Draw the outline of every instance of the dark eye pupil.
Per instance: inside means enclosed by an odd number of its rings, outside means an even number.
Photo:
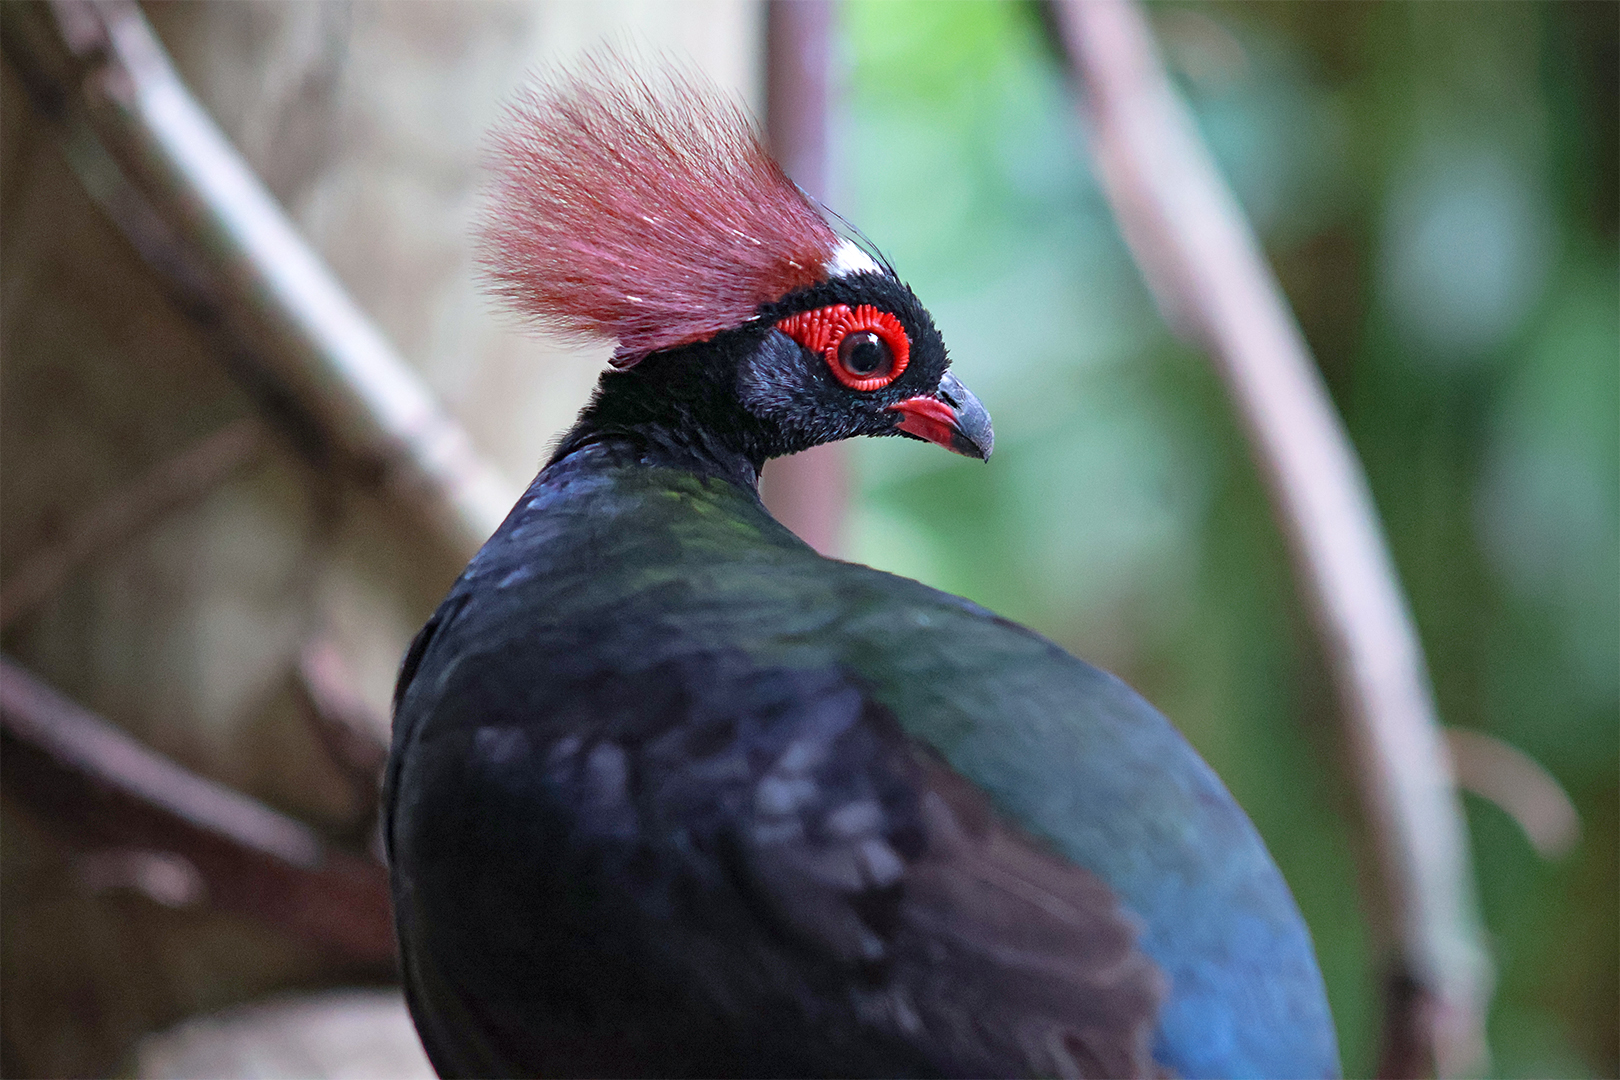
[[[862,377],[882,376],[893,365],[890,350],[876,334],[869,331],[862,331],[847,335],[840,344],[838,354],[841,365],[852,374]]]

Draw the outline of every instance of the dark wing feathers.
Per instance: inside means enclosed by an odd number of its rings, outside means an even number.
[[[1014,1037],[1028,1073],[1063,1077],[1144,1076],[1155,1073],[1149,1045],[1166,986],[1157,968],[1137,947],[1138,926],[1096,876],[1043,850],[992,814],[983,795],[945,765],[929,760],[922,807],[930,854],[914,866],[907,894],[905,925],[919,939],[950,940],[961,953],[962,975],[984,980],[982,1012],[988,1030]]]
[[[473,775],[407,778],[411,792],[479,790],[486,806],[417,805],[405,812],[453,819],[461,874],[401,881],[401,935],[417,1014],[451,1015],[485,1033],[522,1028],[533,1057],[460,1063],[433,1057],[440,1070],[796,1074],[1135,1076],[1152,1072],[1149,1044],[1163,990],[1157,968],[1135,947],[1136,927],[1097,877],[1047,853],[997,818],[979,791],[904,736],[894,718],[841,670],[761,670],[741,656],[682,656],[635,672],[579,670],[514,703],[480,695],[491,669],[523,659],[499,652],[460,658],[441,691],[406,692],[402,716],[432,714],[434,736],[458,743],[459,755],[421,746],[414,755]],[[487,934],[469,933],[413,950],[415,928],[500,917],[464,899],[491,895],[528,914],[532,927],[503,939],[521,955],[477,956]],[[444,866],[425,850],[403,852],[398,867]],[[526,837],[496,836],[503,821]],[[442,966],[429,973],[418,966],[427,954]]]

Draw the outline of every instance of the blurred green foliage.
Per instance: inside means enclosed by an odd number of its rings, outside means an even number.
[[[1502,810],[1468,797],[1479,889],[1500,979],[1490,1021],[1494,1073],[1510,1077],[1620,1074],[1617,1028],[1617,812],[1620,796],[1620,277],[1617,273],[1616,5],[1223,3],[1151,8],[1164,52],[1232,184],[1262,235],[1367,469],[1426,647],[1445,722],[1488,731],[1534,756],[1564,784],[1582,814],[1582,842],[1562,861],[1541,860]],[[1171,337],[1153,308],[1090,176],[1074,95],[1035,5],[851,2],[843,9],[850,75],[839,166],[851,185],[842,202],[931,306],[963,377],[993,412],[999,449],[989,468],[892,440],[859,447],[854,556],[968,596],[1038,628],[1133,682],[1181,726],[1221,773],[1271,844],[1315,932],[1350,1075],[1368,1075],[1375,1061],[1381,970],[1370,941],[1353,803],[1343,777],[1332,693],[1288,574],[1280,540],[1221,388],[1203,357]]]

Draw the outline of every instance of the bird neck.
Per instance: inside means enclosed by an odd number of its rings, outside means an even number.
[[[588,447],[598,448],[589,459],[613,464],[675,469],[706,477],[718,477],[756,494],[762,463],[776,453],[770,431],[739,404],[734,383],[735,358],[729,355],[734,342],[718,339],[652,355],[630,369],[605,373],[573,428],[562,438],[547,467],[555,466]]]
[[[564,438],[543,472],[550,473],[563,468],[612,469],[631,467],[673,469],[701,477],[722,479],[757,496],[761,463],[722,439],[710,438],[705,432],[684,430],[657,424],[633,425],[587,425],[583,419]]]

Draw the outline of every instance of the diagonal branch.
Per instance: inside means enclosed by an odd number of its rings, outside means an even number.
[[[1449,1076],[1474,1068],[1484,1057],[1483,1015],[1492,978],[1475,903],[1466,834],[1417,633],[1396,576],[1362,471],[1285,300],[1241,211],[1167,78],[1141,10],[1128,0],[1060,0],[1055,9],[1064,43],[1081,81],[1097,171],[1125,238],[1167,318],[1199,339],[1212,356],[1234,401],[1289,546],[1300,588],[1313,612],[1346,717],[1360,795],[1379,862],[1397,950],[1396,982],[1412,989],[1392,1015],[1386,1045],[1416,1048],[1409,1057],[1385,1056],[1387,1073],[1437,1070]]]
[[[199,873],[206,887],[203,893],[217,908],[254,916],[355,961],[378,967],[391,965],[394,949],[386,873],[380,863],[330,848],[308,826],[226,786],[192,773],[46,686],[10,660],[0,658],[0,731],[5,735],[3,765],[7,795],[43,811],[92,845],[176,854]]]
[[[204,323],[222,320],[254,379],[270,384],[318,429],[320,440],[339,448],[354,475],[379,487],[407,510],[459,560],[469,557],[501,521],[511,500],[505,484],[291,224],[286,214],[185,87],[137,5],[127,0],[55,0],[49,5],[0,3],[6,55],[16,62],[37,108],[57,125],[70,165],[120,229]]]

